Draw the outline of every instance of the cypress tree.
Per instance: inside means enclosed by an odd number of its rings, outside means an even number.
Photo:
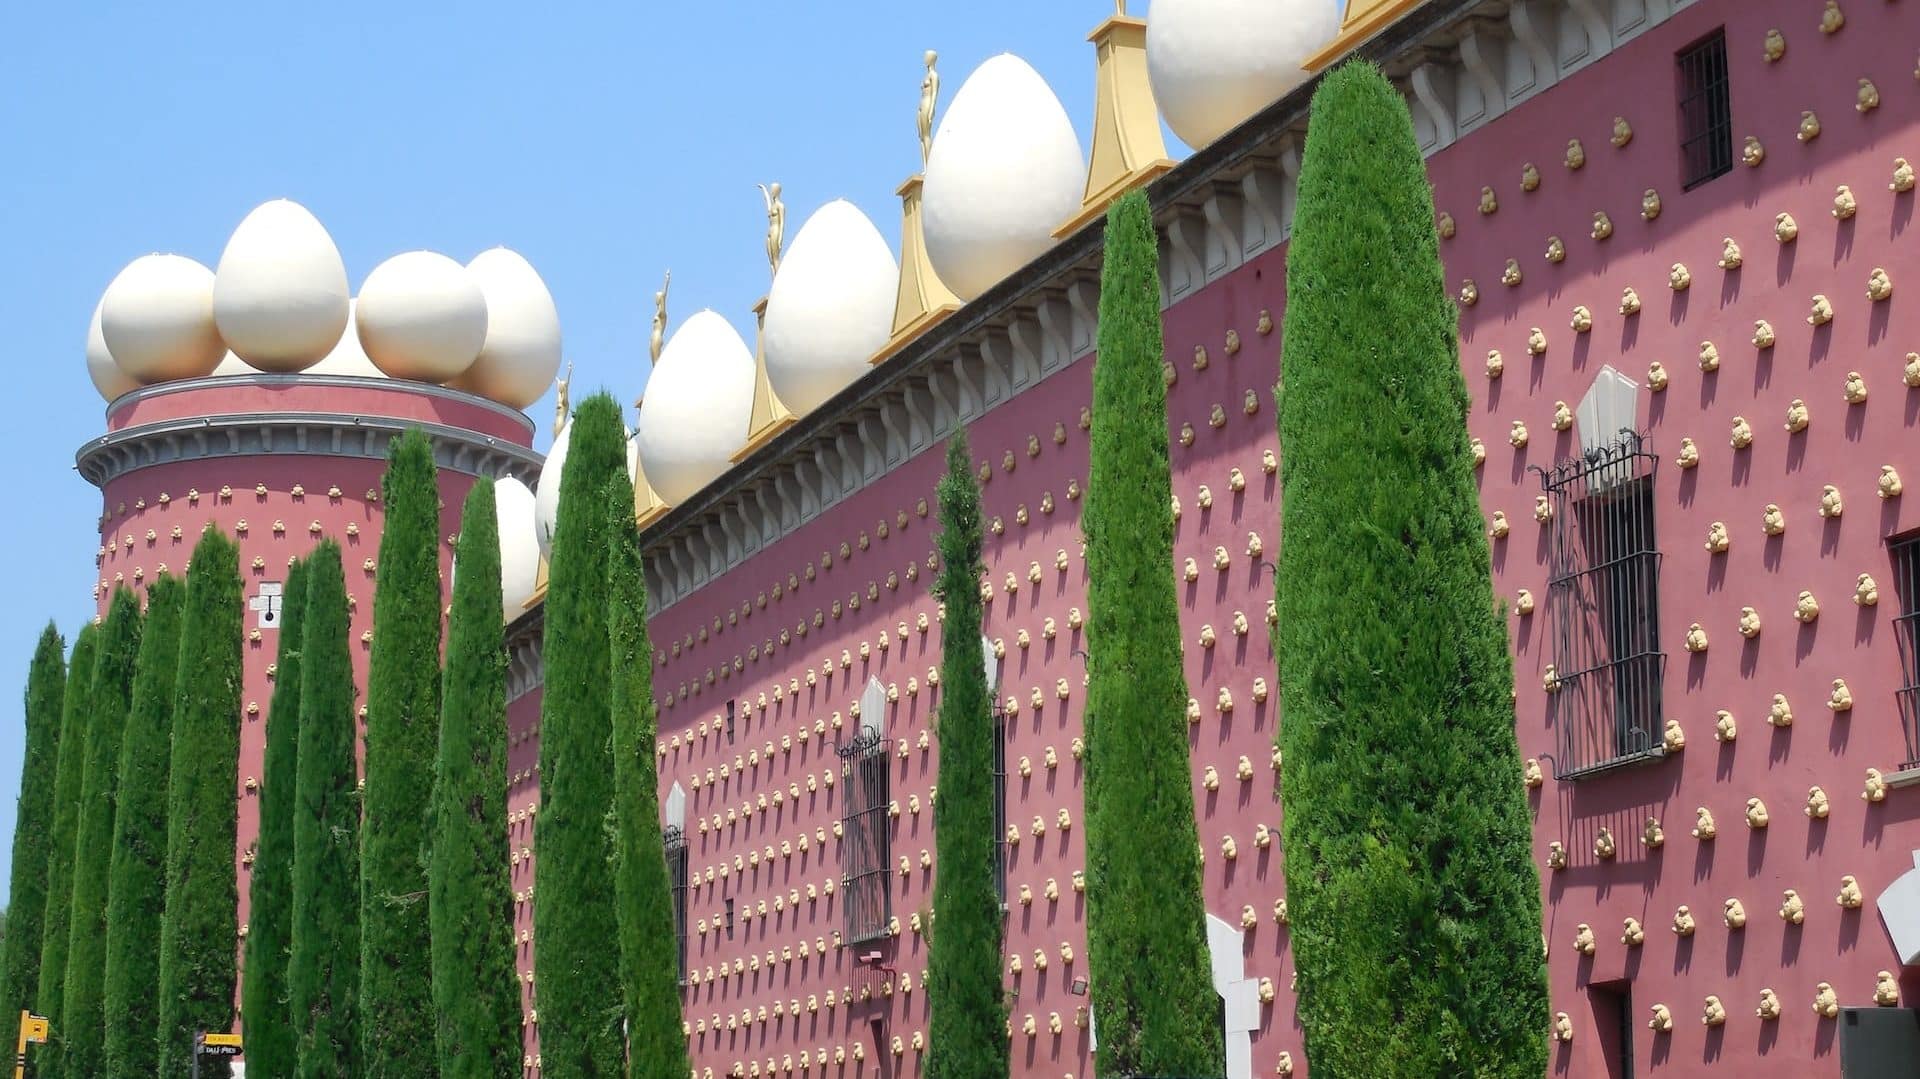
[[[99,627],[89,622],[78,632],[68,665],[66,690],[63,694],[59,761],[56,775],[52,831],[48,838],[47,891],[34,1007],[37,1013],[53,1020],[49,1042],[37,1051],[36,1070],[41,1079],[58,1079],[63,1073],[65,1034],[62,1025],[71,911],[74,854],[79,824],[81,791],[91,738],[92,682],[98,651]]]
[[[80,1079],[104,1075],[104,997],[106,913],[117,801],[121,743],[127,718],[142,626],[139,601],[129,589],[116,588],[101,632],[91,700],[93,718],[75,847],[65,998],[61,1019],[66,1033],[64,1074]]]
[[[168,788],[167,889],[160,936],[159,999],[160,1076],[183,1079],[191,1073],[195,1032],[229,1032],[234,1024],[238,893],[235,860],[237,822],[236,781],[242,689],[243,605],[238,546],[218,530],[208,529],[197,543],[188,574],[175,688],[171,770]]]
[[[369,667],[361,883],[361,1001],[362,1059],[368,1078],[420,1079],[434,1074],[436,1056],[426,854],[432,785],[422,779],[432,773],[440,714],[441,598],[439,564],[439,495],[431,447],[425,435],[415,428],[393,442],[382,490],[385,512],[373,609],[373,641]]]
[[[360,800],[357,789],[353,670],[349,648],[347,600],[339,546],[330,538],[317,545],[307,559],[305,612],[301,636],[301,693],[299,713],[288,993],[290,1017],[298,1038],[296,1076],[307,1079],[361,1076],[358,1019]]]
[[[624,477],[625,454],[619,405],[602,392],[584,401],[573,417],[550,559],[543,650],[546,671],[540,746],[541,804],[536,820],[539,900],[533,907],[536,932],[535,967],[542,1008],[541,1047],[547,1072],[576,1079],[598,1079],[622,1074],[621,996],[616,916],[605,896],[605,878],[613,851],[608,822],[613,809],[612,713],[608,690],[610,647],[607,623],[608,542],[603,492],[614,477]]]
[[[106,917],[106,949],[104,997],[105,1075],[117,1079],[147,1079],[157,1073],[157,941],[166,888],[167,802],[175,683],[180,657],[180,628],[185,589],[179,580],[163,572],[147,588],[148,605],[119,762],[120,794],[117,805]]]
[[[5,913],[4,965],[0,967],[0,1029],[16,1037],[18,1013],[34,1004],[35,974],[42,947],[45,910],[48,894],[48,848],[53,832],[66,677],[65,642],[51,621],[42,632],[30,665],[25,693],[25,744],[12,854],[9,904]]]
[[[610,634],[614,780],[617,829],[614,864],[630,1077],[691,1075],[691,1062],[682,1029],[679,993],[680,960],[671,885],[662,839],[654,742],[656,726],[651,676],[653,653],[647,630],[647,599],[642,552],[634,516],[633,488],[622,471],[608,482],[603,498],[609,539],[608,622]]]
[[[937,541],[942,568],[934,590],[947,609],[942,629],[941,699],[936,719],[939,748],[937,797],[933,806],[937,865],[933,913],[939,929],[930,942],[926,990],[931,1008],[927,1079],[1005,1079],[1009,1071],[1006,1010],[1001,993],[1002,915],[994,871],[996,851],[993,768],[995,729],[980,643],[982,607],[977,581],[983,568],[980,497],[964,430],[956,430],[947,441],[947,472],[936,488],[942,530]]]
[[[1406,104],[1375,67],[1354,62],[1329,75],[1314,96],[1289,263],[1279,427],[1284,448],[1281,552],[1277,568],[1286,870],[1307,1055],[1320,1077],[1465,1075],[1535,1079],[1547,1069],[1547,988],[1540,943],[1541,906],[1510,701],[1512,673],[1472,472],[1466,419],[1469,401],[1434,231],[1431,193]]]
[[[296,561],[290,569],[283,587],[274,688],[268,711],[260,802],[260,821],[250,881],[249,918],[241,996],[242,1019],[251,1079],[289,1079],[293,1075],[297,1040],[286,998],[292,909],[293,836],[297,783],[297,756],[302,678],[301,656],[306,604],[306,561]]]
[[[499,545],[493,481],[477,480],[464,502],[457,545],[437,760],[433,787],[431,860],[429,864],[432,981],[439,1074],[448,1079],[492,1079],[513,1074],[520,1064],[519,1005],[513,958],[512,909],[506,839],[506,675]]]
[[[1199,856],[1184,719],[1187,692],[1172,554],[1171,489],[1160,317],[1157,243],[1148,201],[1138,190],[1115,202],[1107,215],[1094,375],[1089,480],[1083,520],[1089,581],[1087,747],[1088,920],[1092,1002],[1098,1028],[1099,1072],[1108,1075],[1206,1075],[1224,1072],[1219,999],[1211,987]]]

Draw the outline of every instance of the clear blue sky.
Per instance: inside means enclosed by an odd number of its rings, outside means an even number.
[[[977,63],[1004,50],[1022,55],[1054,86],[1086,147],[1092,110],[1093,52],[1084,35],[1114,10],[1109,0],[966,0],[962,2],[712,0],[693,4],[381,4],[105,3],[20,5],[0,42],[0,314],[11,381],[0,445],[11,495],[2,565],[12,574],[0,626],[0,835],[11,837],[23,741],[20,705],[31,648],[49,617],[69,639],[90,615],[98,493],[71,468],[75,448],[102,429],[103,407],[84,370],[83,342],[93,304],[122,265],[145,252],[178,252],[214,266],[233,226],[258,202],[288,196],[314,211],[342,249],[353,289],[386,256],[427,247],[463,260],[498,243],[522,252],[546,279],[560,311],[576,394],[607,386],[629,401],[643,388],[652,292],[670,267],[674,319],[711,306],[747,334],[767,280],[759,181],[783,182],[791,235],[822,202],[844,196],[865,210],[898,251],[896,185],[919,166],[915,122],[923,50],[939,49],[944,106]],[[547,440],[551,398],[530,408]]]

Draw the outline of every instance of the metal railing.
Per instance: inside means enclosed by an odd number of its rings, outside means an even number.
[[[865,727],[849,741],[837,747],[842,772],[844,805],[840,851],[843,926],[848,945],[887,937],[891,915],[890,863],[891,855],[891,821],[888,813],[890,782],[888,743],[873,727]]]

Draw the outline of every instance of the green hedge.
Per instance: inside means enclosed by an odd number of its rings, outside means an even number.
[[[17,1014],[34,1003],[35,975],[42,946],[47,891],[48,851],[54,825],[56,788],[66,676],[65,641],[50,621],[39,639],[29,668],[24,701],[24,754],[11,861],[10,896],[5,921],[4,962],[0,964],[0,1027],[11,1037],[17,1035]]]
[[[610,818],[613,811],[612,713],[609,696],[608,541],[603,493],[610,482],[625,475],[625,450],[620,408],[609,394],[599,393],[583,402],[572,420],[551,555],[542,653],[545,669],[539,761],[541,804],[536,823],[538,901],[534,905],[536,981],[541,1008],[540,1043],[546,1072],[571,1079],[595,1079],[622,1074],[621,995],[617,922],[606,879],[612,856]]]
[[[238,547],[221,532],[209,529],[196,545],[188,575],[174,703],[171,772],[168,794],[167,896],[160,937],[159,990],[160,1071],[168,1079],[186,1079],[192,1071],[192,1042],[196,1032],[230,1032],[235,1011],[238,888],[235,864],[237,809],[235,789],[241,716],[243,609]]]
[[[61,734],[52,826],[48,841],[47,892],[35,1001],[35,1013],[53,1020],[49,1043],[36,1050],[35,1062],[38,1079],[57,1079],[64,1074],[64,1030],[60,1023],[64,1014],[65,982],[70,931],[74,856],[79,823],[81,796],[92,734],[92,682],[98,654],[99,626],[88,622],[77,635],[67,668],[67,682],[62,702]]]
[[[491,1079],[514,1074],[520,1065],[519,1004],[513,957],[512,902],[507,852],[506,703],[507,659],[504,644],[499,542],[493,481],[483,478],[474,483],[464,503],[458,537],[437,760],[432,793],[432,854],[429,870],[432,981],[438,1073],[447,1079]]]
[[[288,983],[289,1011],[298,1037],[295,1075],[303,1079],[332,1079],[359,1075],[360,1032],[358,1023],[361,799],[357,790],[356,723],[347,602],[340,549],[334,540],[319,543],[306,560],[307,594],[301,638],[301,689],[293,834],[294,856]]]
[[[150,1079],[158,1068],[158,938],[165,899],[170,757],[185,588],[181,581],[163,572],[147,586],[148,605],[119,760],[120,792],[116,815],[107,912],[104,1004],[105,1074],[110,1079]]]
[[[90,1079],[105,1074],[104,982],[106,959],[106,918],[115,820],[119,793],[118,779],[121,745],[128,714],[142,626],[139,601],[129,589],[116,588],[103,624],[92,693],[93,719],[75,850],[64,1008],[60,1018],[66,1037],[65,1075]]]
[[[1456,319],[1438,258],[1432,197],[1410,117],[1400,94],[1370,65],[1352,62],[1326,77],[1313,101],[1290,251],[1278,433],[1284,447],[1278,597],[1286,872],[1307,1056],[1316,1076],[1472,1076],[1536,1079],[1546,1072],[1548,1012],[1539,893],[1513,721],[1511,665],[1474,483],[1467,426],[1468,395],[1457,352]]]
[[[304,631],[307,581],[305,559],[294,562],[284,582],[280,612],[274,688],[268,710],[260,796],[260,820],[249,884],[250,898],[241,1009],[247,1049],[249,1079],[289,1079],[293,1074],[298,1042],[286,997],[292,910],[293,835],[297,796],[297,758],[302,677],[302,636]]]
[[[621,965],[630,1060],[628,1074],[635,1077],[691,1075],[691,1062],[681,1025],[679,937],[675,921],[671,883],[663,845],[655,750],[656,715],[652,689],[653,651],[647,631],[647,597],[643,557],[635,521],[633,488],[623,471],[608,480],[603,497],[609,553],[608,620],[611,649],[611,701],[616,823],[614,894],[619,914]]]
[[[934,836],[937,867],[932,913],[940,931],[930,939],[926,986],[930,1010],[927,1079],[1006,1079],[1010,1065],[1000,967],[1003,942],[1002,898],[995,879],[997,844],[993,761],[996,732],[981,643],[982,605],[978,582],[984,567],[980,491],[973,473],[966,432],[958,428],[947,440],[947,472],[936,488],[942,529],[937,540],[941,568],[933,589],[947,612],[942,626],[941,697],[935,722],[939,748]]]
[[[440,719],[441,597],[439,563],[439,494],[431,447],[424,433],[412,428],[393,443],[383,485],[384,520],[373,606],[373,640],[368,679],[362,869],[360,1018],[364,1037],[363,1062],[368,1079],[415,1079],[433,1074],[436,1057],[427,871],[432,771]]]
[[[1221,1074],[1224,1069],[1220,999],[1211,986],[1198,844],[1184,716],[1188,693],[1182,665],[1182,637],[1172,557],[1171,491],[1156,237],[1147,198],[1138,190],[1116,201],[1107,214],[1093,392],[1089,478],[1083,522],[1089,583],[1086,806],[1090,991],[1099,1032],[1098,1061],[1102,1074]]]

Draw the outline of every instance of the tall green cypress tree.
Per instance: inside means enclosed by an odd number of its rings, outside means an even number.
[[[940,930],[930,942],[926,989],[931,1010],[927,1079],[1005,1079],[1009,1071],[1006,1009],[1001,992],[1002,914],[994,870],[996,851],[993,767],[995,728],[981,645],[982,605],[977,581],[983,568],[980,497],[964,430],[956,430],[947,441],[947,472],[936,489],[942,529],[937,542],[942,566],[934,590],[947,611],[942,628],[941,699],[936,720],[939,744],[938,793],[933,809],[937,865],[933,912]]]
[[[128,714],[142,626],[139,600],[125,587],[115,589],[102,629],[92,691],[93,719],[75,848],[65,998],[61,1020],[66,1032],[65,1074],[77,1079],[104,1075],[104,984],[106,952],[106,913],[117,802],[121,743]]]
[[[1100,1073],[1114,1075],[1208,1075],[1224,1071],[1219,999],[1210,984],[1201,873],[1184,720],[1186,698],[1180,619],[1172,566],[1171,482],[1162,356],[1157,244],[1149,203],[1138,190],[1116,201],[1107,214],[1094,375],[1089,480],[1083,520],[1089,588],[1086,806],[1087,810],[1089,956]]]
[[[120,778],[107,906],[104,1006],[105,1075],[117,1079],[147,1079],[156,1074],[158,1059],[157,992],[158,936],[166,889],[167,808],[175,683],[180,658],[180,632],[185,588],[179,580],[163,572],[147,587],[148,607],[133,684],[132,702],[123,737],[119,765]]]
[[[368,1078],[420,1079],[434,1074],[436,1061],[427,870],[431,784],[440,714],[441,591],[438,557],[439,497],[431,445],[416,428],[393,442],[383,485],[384,520],[373,609],[373,642],[369,669],[361,881],[361,1001],[362,1059]]]
[[[361,1075],[358,1019],[360,799],[357,789],[356,725],[347,600],[339,546],[330,538],[319,543],[306,560],[307,593],[301,637],[301,693],[299,716],[288,992],[290,1016],[298,1037],[295,1075],[301,1079],[328,1079]]]
[[[620,409],[611,396],[601,392],[581,403],[572,421],[550,562],[543,649],[546,670],[540,746],[541,804],[535,827],[538,850],[535,965],[541,1005],[541,1047],[547,1072],[576,1079],[601,1079],[622,1074],[621,997],[617,924],[613,906],[605,901],[605,877],[613,851],[607,822],[613,809],[612,715],[608,689],[610,648],[607,623],[608,541],[603,493],[613,478],[624,476],[625,456]]]
[[[174,719],[168,799],[167,890],[160,935],[159,1004],[160,1076],[184,1079],[192,1072],[193,1039],[197,1032],[230,1032],[234,1023],[238,891],[235,862],[237,807],[235,796],[241,705],[244,607],[237,545],[218,530],[208,529],[196,545],[188,575],[174,698]]]
[[[98,656],[99,626],[88,622],[77,635],[68,664],[67,682],[62,704],[61,734],[52,828],[48,844],[47,893],[34,1007],[37,1013],[53,1020],[49,1043],[37,1049],[36,1070],[40,1079],[63,1077],[65,1036],[63,1021],[67,959],[70,932],[74,853],[79,825],[81,795],[91,738],[93,672]]]
[[[691,1062],[682,1029],[679,996],[680,961],[670,878],[662,841],[654,744],[656,720],[651,677],[653,653],[647,630],[647,599],[643,558],[634,517],[633,488],[622,471],[608,482],[604,496],[609,543],[608,622],[611,650],[613,763],[617,828],[614,869],[629,1059],[628,1076],[640,1078],[691,1074]]]
[[[29,670],[25,694],[25,741],[11,865],[10,899],[5,918],[4,964],[0,968],[0,1029],[10,1037],[17,1035],[17,1014],[33,1005],[35,973],[40,957],[48,889],[48,849],[54,826],[56,790],[66,676],[65,642],[51,621],[40,636]]]
[[[274,689],[268,711],[260,802],[260,823],[250,881],[250,901],[241,1007],[251,1079],[289,1079],[294,1074],[297,1040],[286,995],[292,911],[293,836],[297,791],[297,757],[302,679],[302,642],[306,604],[306,561],[301,559],[291,566],[283,587]]]
[[[1317,1076],[1475,1076],[1535,1079],[1547,1070],[1547,989],[1540,944],[1541,907],[1511,707],[1512,668],[1490,581],[1490,556],[1476,497],[1466,421],[1469,399],[1457,352],[1456,322],[1437,252],[1431,193],[1407,107],[1373,66],[1353,62],[1328,75],[1313,100],[1289,262],[1279,427],[1284,448],[1281,550],[1277,573],[1286,868],[1307,1055]]]
[[[482,477],[470,490],[462,510],[448,638],[437,761],[433,784],[431,860],[429,866],[433,990],[439,1074],[447,1079],[486,1079],[513,1074],[520,1064],[519,1003],[513,959],[512,908],[506,831],[506,677],[499,544],[493,482]]]

